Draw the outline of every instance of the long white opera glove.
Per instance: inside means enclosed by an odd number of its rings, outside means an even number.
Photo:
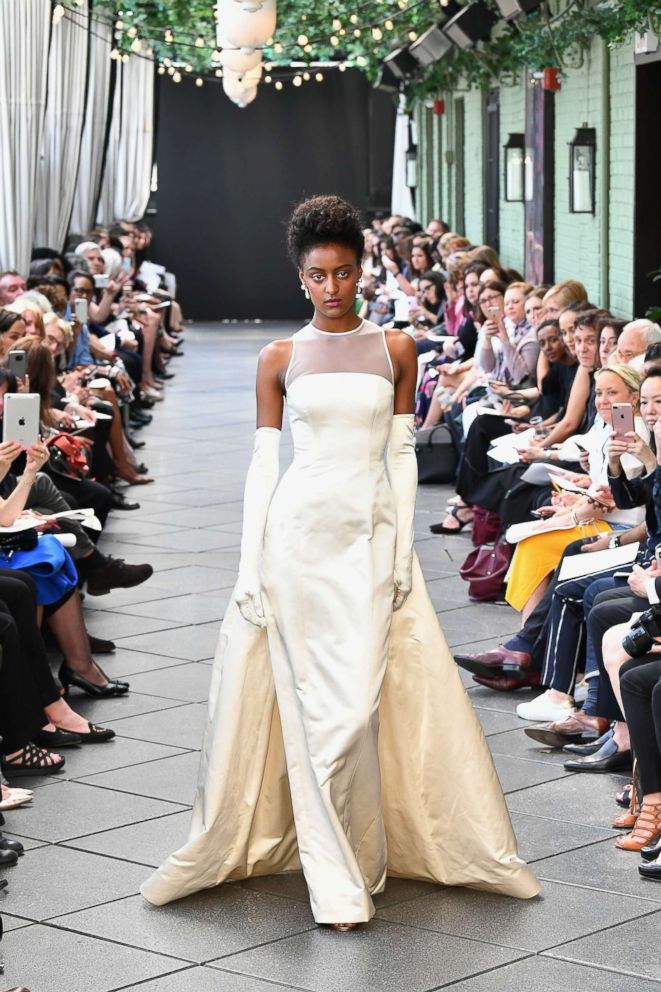
[[[414,530],[414,516],[418,477],[415,453],[414,414],[393,415],[388,447],[387,464],[389,477],[395,505],[397,531],[395,553],[394,580],[395,591],[393,609],[398,610],[403,606],[412,588],[412,569]]]
[[[235,594],[235,600],[244,619],[253,624],[262,627],[266,625],[261,597],[261,586],[259,569],[268,511],[279,476],[279,452],[281,432],[278,428],[262,427],[255,432],[253,455],[246,479],[244,494],[243,523],[239,572]]]

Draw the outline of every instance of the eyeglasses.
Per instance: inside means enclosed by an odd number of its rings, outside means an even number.
[[[480,304],[484,304],[488,305],[492,303],[500,303],[502,300],[502,296],[499,294],[495,294],[493,295],[483,295],[480,299]]]

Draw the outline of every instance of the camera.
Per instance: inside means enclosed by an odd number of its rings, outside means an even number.
[[[622,640],[622,646],[629,656],[633,658],[638,658],[650,652],[655,642],[653,638],[661,636],[661,604],[657,604],[642,613],[632,626],[629,632]]]

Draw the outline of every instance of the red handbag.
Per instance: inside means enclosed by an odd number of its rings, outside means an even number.
[[[487,602],[503,598],[506,574],[514,551],[514,546],[502,541],[495,544],[479,547],[470,552],[460,569],[459,574],[469,585],[469,597],[472,602]]]
[[[473,506],[473,519],[471,536],[472,542],[475,547],[488,544],[492,544],[496,542],[500,535],[502,527],[502,523],[498,514],[494,512],[486,510],[479,506]]]
[[[81,480],[88,477],[90,471],[85,452],[90,443],[85,439],[80,439],[65,433],[59,433],[46,439],[45,443],[49,450],[49,469],[55,473],[72,479]]]

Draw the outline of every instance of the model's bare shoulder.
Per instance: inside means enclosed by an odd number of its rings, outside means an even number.
[[[403,331],[397,329],[385,330],[385,338],[387,347],[393,360],[399,364],[404,366],[412,362],[417,363],[417,355],[415,341],[410,335]]]
[[[273,340],[260,351],[258,365],[259,371],[269,375],[273,375],[279,379],[283,376],[291,359],[293,344],[292,338]]]

